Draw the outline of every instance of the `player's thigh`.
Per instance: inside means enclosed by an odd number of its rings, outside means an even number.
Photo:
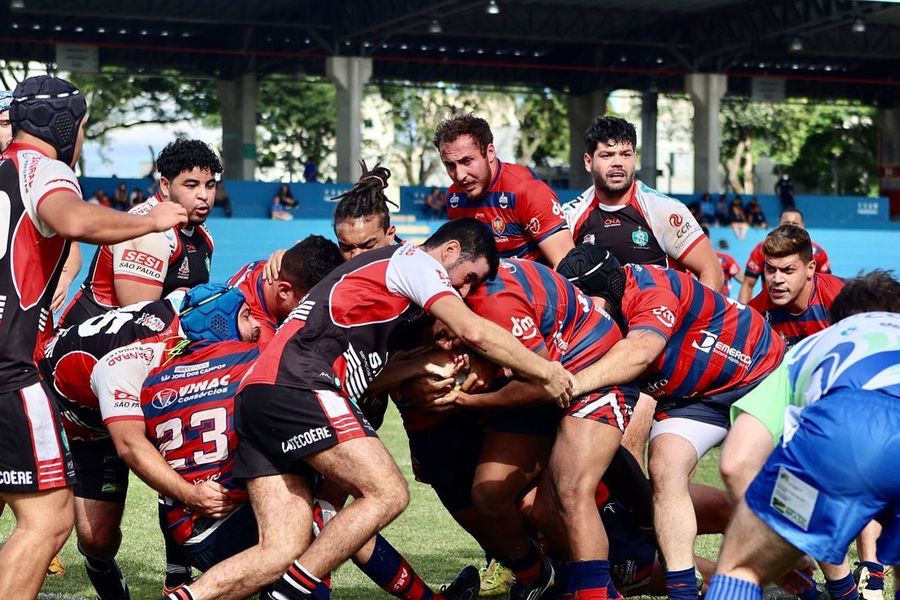
[[[621,442],[622,430],[605,422],[570,416],[562,418],[552,452],[550,461],[549,478],[555,496],[562,502],[571,502],[587,494],[593,495],[595,489]]]
[[[397,496],[398,500],[407,496],[405,481],[395,462],[381,441],[376,437],[361,437],[342,442],[323,450],[306,456],[305,460],[314,470],[343,488],[356,497],[369,496]]]
[[[547,463],[552,443],[552,434],[521,434],[492,431],[487,434],[472,485],[472,494],[477,504],[496,501],[511,500],[518,496],[527,484],[535,479]]]
[[[311,485],[306,477],[293,474],[280,474],[251,479],[246,482],[254,515],[258,528],[260,545],[266,550],[297,556],[310,544],[312,536],[312,502]]]
[[[64,487],[45,491],[20,493],[5,493],[3,497],[16,519],[16,528],[30,531],[39,532],[43,535],[58,535],[67,537],[73,526],[74,520],[74,506],[72,488]]]

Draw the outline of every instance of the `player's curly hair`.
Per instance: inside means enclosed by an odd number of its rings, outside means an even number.
[[[876,269],[868,273],[861,273],[857,277],[847,280],[829,308],[829,317],[833,324],[852,315],[867,312],[889,312],[900,313],[900,283],[894,275],[892,270]]]
[[[207,170],[213,174],[221,174],[223,170],[221,162],[218,156],[209,145],[199,140],[177,139],[167,145],[161,150],[156,159],[156,168],[160,175],[171,181],[181,173],[196,168]]]
[[[390,170],[377,164],[369,171],[365,162],[360,160],[361,176],[353,188],[339,195],[334,197],[338,202],[333,215],[333,228],[343,222],[360,218],[379,217],[382,229],[386,232],[390,226],[390,214],[388,203],[395,205],[384,193],[391,175]]]
[[[627,142],[631,144],[632,148],[636,148],[636,144],[637,140],[635,127],[625,119],[611,116],[599,116],[592,124],[585,133],[584,139],[586,152],[591,155],[595,152],[599,142],[607,143],[611,142],[618,143],[622,143]]]
[[[333,242],[320,235],[310,235],[305,238],[286,251],[282,258],[279,279],[290,283],[298,295],[305,295],[309,290],[343,262],[338,246]]]
[[[473,113],[456,114],[440,122],[436,128],[433,138],[433,144],[439,151],[442,145],[453,142],[463,135],[470,135],[480,148],[482,156],[486,156],[488,145],[493,144],[493,135],[489,125],[485,119],[478,117]]]

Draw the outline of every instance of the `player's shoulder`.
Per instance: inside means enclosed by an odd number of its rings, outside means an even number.
[[[768,294],[766,290],[764,289],[751,299],[747,304],[747,305],[761,315],[765,315],[770,307]]]
[[[512,163],[501,163],[500,177],[498,179],[498,185],[506,189],[502,191],[519,192],[519,193],[539,190],[552,192],[551,188],[542,180],[529,168],[523,165]]]
[[[844,281],[840,278],[829,273],[816,273],[815,276],[817,281],[817,285],[829,296],[833,299],[844,286]]]

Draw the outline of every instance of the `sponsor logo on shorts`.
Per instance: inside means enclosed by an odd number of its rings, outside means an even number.
[[[332,437],[331,432],[328,427],[316,427],[299,434],[293,436],[282,442],[282,451],[286,454],[290,452],[298,450],[316,442],[327,439]]]
[[[0,485],[29,485],[33,483],[33,473],[30,471],[6,470],[0,470]]]
[[[692,347],[705,353],[714,353],[723,356],[729,361],[749,368],[752,364],[752,357],[743,353],[738,349],[718,340],[718,334],[705,330],[700,330],[703,337],[701,340],[693,340]]]

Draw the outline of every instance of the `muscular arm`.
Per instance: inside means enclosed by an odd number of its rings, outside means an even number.
[[[703,236],[689,252],[681,258],[681,263],[705,285],[711,289],[718,291],[722,289],[724,282],[724,275],[720,264],[716,256],[711,243],[707,237]]]
[[[114,278],[114,286],[117,299],[122,306],[126,306],[144,301],[153,301],[161,299],[162,294],[162,287],[158,285],[154,285],[120,278]]]
[[[146,215],[134,215],[87,203],[76,194],[69,191],[60,191],[52,193],[42,200],[37,208],[38,216],[57,233],[66,238],[100,244],[111,244],[134,238],[155,231],[162,231],[187,222],[187,216],[184,208],[173,202],[162,202]]]
[[[108,423],[108,430],[118,455],[129,467],[137,475],[154,490],[164,495],[178,500],[197,510],[206,516],[217,518],[224,516],[233,510],[233,503],[227,496],[207,485],[194,485],[182,478],[166,461],[145,436],[145,422],[140,420],[122,420]]]
[[[577,374],[575,391],[572,396],[577,397],[603,387],[628,383],[637,379],[653,362],[665,348],[667,341],[662,335],[651,330],[641,329],[630,331],[625,338],[616,343],[601,359]]]
[[[565,257],[568,252],[574,248],[574,243],[572,233],[569,229],[563,229],[546,238],[538,244],[540,250],[545,258],[548,265],[555,269],[559,262]]]
[[[738,301],[743,304],[747,304],[752,299],[754,287],[758,278],[745,273],[742,280],[738,298]]]

